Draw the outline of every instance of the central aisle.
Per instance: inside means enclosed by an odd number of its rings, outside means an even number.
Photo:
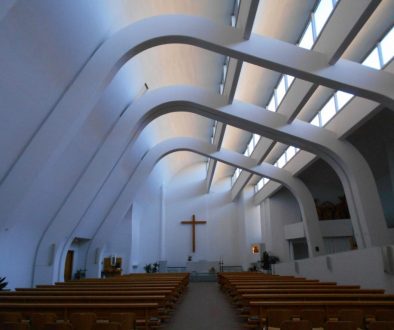
[[[224,330],[238,330],[242,329],[242,324],[236,315],[236,311],[226,298],[224,294],[221,292],[217,283],[207,282],[193,282],[189,284],[187,291],[179,304],[176,308],[174,313],[168,323],[164,323],[163,330]]]

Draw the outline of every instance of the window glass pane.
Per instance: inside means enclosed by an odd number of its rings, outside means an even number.
[[[274,95],[273,95],[269,103],[266,108],[268,110],[275,112],[276,110],[275,103],[275,99]]]
[[[289,161],[293,156],[294,158],[294,156],[296,152],[295,148],[292,146],[290,146],[286,151],[287,157],[287,161]]]
[[[265,179],[263,178],[260,180],[259,181],[256,186],[257,186],[257,190],[259,190],[263,188],[264,184],[263,180]]]
[[[239,177],[240,173],[241,170],[238,168],[237,168],[234,173],[233,178],[233,183],[235,182],[238,177]]]
[[[289,88],[294,79],[294,77],[289,75],[286,75],[287,79],[287,84],[288,88]]]
[[[236,26],[236,17],[237,16],[233,15],[231,17],[231,26],[234,27]]]
[[[320,126],[319,121],[319,115],[317,114],[310,123],[315,126],[319,127]]]
[[[391,59],[394,55],[394,29],[393,27],[390,31],[384,38],[381,42],[382,55],[383,59],[383,65],[387,64]]]
[[[280,168],[284,167],[285,163],[286,165],[286,160],[285,156],[286,157],[284,153],[278,160],[276,164],[278,165],[276,166]]]
[[[227,66],[225,63],[223,66],[222,81],[223,82],[224,82],[227,74]]]
[[[223,94],[224,88],[224,84],[220,84],[219,86],[219,90],[220,94]]]
[[[312,29],[312,25],[313,24],[309,23],[305,32],[301,40],[300,41],[299,46],[303,48],[310,49],[312,48],[314,42],[313,37]]]
[[[342,108],[354,95],[352,94],[340,91],[337,91],[336,95],[337,99],[338,109],[342,109]]]
[[[314,14],[315,21],[316,35],[318,36],[323,28],[329,16],[333,9],[333,5],[332,0],[321,0]]]
[[[336,112],[334,99],[332,98],[331,98],[322,109],[320,112],[321,117],[322,125],[323,126],[333,117],[335,116]]]
[[[286,89],[284,76],[283,75],[278,85],[276,90],[277,92],[277,101],[279,105],[286,93]]]
[[[368,66],[372,68],[380,70],[381,66],[380,65],[379,56],[377,48],[374,48],[372,52],[370,54],[362,63],[363,65]]]
[[[259,141],[261,137],[261,136],[257,134],[253,134],[254,146],[256,146]]]
[[[268,183],[270,180],[271,179],[263,178],[264,185]]]
[[[252,153],[254,149],[253,142],[253,140],[251,140],[250,143],[249,143],[247,148],[248,152],[248,156],[250,156]]]

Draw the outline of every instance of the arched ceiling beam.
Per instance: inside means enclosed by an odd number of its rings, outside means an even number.
[[[0,212],[3,224],[12,220],[12,213],[35,181],[56,159],[64,150],[97,102],[103,90],[122,66],[131,58],[142,51],[155,46],[172,43],[182,43],[196,46],[243,60],[273,70],[292,75],[296,77],[377,101],[393,108],[394,84],[394,74],[375,70],[350,61],[338,60],[335,65],[330,65],[328,57],[324,54],[303,49],[291,44],[261,36],[253,35],[248,41],[243,40],[241,31],[230,27],[220,25],[203,18],[178,15],[152,17],[130,25],[117,33],[104,43],[93,56],[70,87],[23,151],[6,173],[1,173],[0,188]]]
[[[381,2],[380,0],[364,0],[362,1],[340,1],[336,6],[329,20],[313,46],[313,50],[326,54],[330,59],[330,64],[334,64],[348,47],[354,38],[371,16]],[[291,122],[300,112],[313,94],[319,86],[317,83],[313,83],[299,79],[295,79],[286,93],[277,110],[280,113],[288,117],[288,122]],[[254,156],[263,161],[270,151],[274,148],[275,142],[263,137],[259,141]],[[237,197],[253,176],[249,173],[245,172],[241,172],[235,183],[233,184],[232,191],[233,199]]]
[[[288,171],[278,168],[270,164],[264,164],[258,165],[257,161],[232,151],[226,150],[217,151],[213,145],[194,138],[179,137],[167,140],[157,145],[149,151],[139,164],[138,167],[130,178],[106,217],[102,221],[89,245],[87,256],[87,262],[86,267],[89,271],[89,276],[99,276],[100,263],[95,262],[95,256],[97,249],[102,249],[116,226],[122,221],[134,198],[141,186],[160,159],[171,153],[178,151],[191,151],[225,163],[230,165],[239,167],[254,174],[264,176],[281,183],[289,189],[296,199],[299,205],[302,216],[310,256],[316,256],[324,254],[324,246],[316,210],[313,197],[309,190],[301,180],[292,176]]]
[[[71,232],[62,228],[67,224],[77,225],[84,213],[105,183],[118,160],[135,142],[139,134],[149,122],[160,116],[170,112],[187,111],[224,122],[233,126],[288,143],[309,151],[318,155],[327,161],[337,173],[342,182],[347,199],[357,242],[360,248],[383,245],[389,242],[387,229],[375,182],[371,172],[366,162],[360,154],[350,143],[338,140],[336,135],[328,130],[297,120],[289,125],[285,116],[265,110],[255,105],[238,102],[228,105],[224,97],[214,93],[210,93],[203,89],[188,87],[168,87],[148,92],[128,108],[97,154],[88,166],[61,209],[52,221],[55,225],[49,226],[50,230],[43,234],[50,238],[57,233]],[[45,262],[47,249],[44,244],[37,256],[38,264]],[[47,244],[50,239],[41,240]]]
[[[250,0],[248,1],[241,1],[237,22],[237,27],[241,26],[244,31],[244,38],[249,40],[251,33],[259,3],[259,0]],[[228,64],[227,73],[223,88],[223,93],[228,99],[228,103],[232,103],[234,98],[240,75],[242,67],[243,61],[235,58],[230,58]],[[219,151],[221,147],[226,128],[226,125],[221,122],[217,122],[215,131],[213,137],[213,143]],[[206,180],[207,192],[211,191],[210,190],[216,167],[216,160],[212,159],[208,162],[207,176]]]
[[[293,145],[317,154],[329,163],[337,173],[341,180],[350,206],[356,238],[360,247],[378,245],[388,241],[384,216],[373,177],[368,165],[359,152],[349,143],[337,139],[336,135],[329,131],[298,120],[288,124],[285,116],[268,111],[256,106],[239,102],[223,106],[223,97],[196,88],[178,87],[171,87],[148,93],[144,99],[141,98],[128,120],[136,125],[134,130],[139,130],[156,117],[169,112],[180,111],[190,111],[205,116],[222,121],[228,124]]]

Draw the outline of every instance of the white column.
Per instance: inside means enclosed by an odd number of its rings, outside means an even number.
[[[160,192],[161,194],[160,199],[161,197],[161,202],[160,231],[160,250],[158,255],[160,256],[160,260],[166,260],[166,251],[165,247],[166,237],[166,213],[165,204],[166,190],[163,183],[161,187],[161,191]]]
[[[138,216],[137,217],[134,211],[133,214],[131,226],[131,235],[132,239],[131,246],[131,264],[133,269],[132,272],[135,272],[134,266],[138,266],[139,262],[140,254],[140,220]]]
[[[132,273],[132,244],[133,238],[132,233],[133,215],[132,211],[133,209],[133,205],[131,205],[129,210],[126,215],[127,221],[128,237],[130,238],[130,242],[129,247],[127,258],[127,265],[125,260],[123,268],[123,273]]]

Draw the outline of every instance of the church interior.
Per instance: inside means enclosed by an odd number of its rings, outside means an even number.
[[[265,251],[274,262],[270,271],[277,275],[302,277],[394,292],[394,0],[112,0],[98,1],[2,0],[0,6],[0,180],[0,277],[6,277],[10,289],[55,283],[78,278],[98,278],[138,273],[153,269],[168,273],[215,273],[221,271],[260,270]]]

